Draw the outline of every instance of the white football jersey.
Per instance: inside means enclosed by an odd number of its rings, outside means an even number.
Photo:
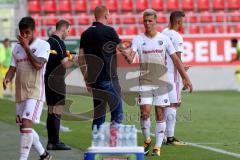
[[[156,36],[152,38],[147,37],[144,33],[140,34],[134,38],[132,44],[131,48],[138,54],[140,63],[140,71],[146,71],[149,73],[145,76],[141,75],[140,79],[140,83],[143,82],[147,82],[151,83],[152,81],[160,78],[161,80],[167,80],[164,78],[162,79],[159,77],[166,77],[162,75],[165,74],[166,68],[165,66],[166,62],[166,56],[169,55],[173,54],[176,52],[172,43],[170,39],[165,35],[161,33],[157,32]]]
[[[46,64],[39,70],[35,69],[30,62],[26,53],[22,46],[18,43],[16,43],[13,49],[12,54],[11,62],[11,66],[16,67],[16,78],[15,82],[16,86],[16,102],[20,102],[25,100],[28,99],[34,99],[38,100],[45,101],[45,93],[44,76],[45,72]],[[39,39],[35,39],[29,47],[32,52],[35,56],[44,58],[47,61],[49,57],[50,51],[50,47],[49,43],[43,40]]]
[[[172,42],[173,45],[176,51],[177,52],[178,52],[182,53],[183,51],[183,39],[181,35],[179,33],[172,29],[167,28],[163,30],[162,33],[169,37]],[[173,63],[171,58],[167,55],[167,59],[166,64],[167,64],[168,72],[169,72],[173,73],[176,69]]]

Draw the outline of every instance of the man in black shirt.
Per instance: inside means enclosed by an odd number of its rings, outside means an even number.
[[[98,127],[105,122],[106,108],[107,103],[110,107],[111,115],[111,122],[121,123],[123,119],[123,115],[121,93],[121,89],[119,85],[117,73],[117,62],[116,49],[117,45],[121,43],[121,41],[118,36],[115,30],[111,27],[106,25],[108,20],[109,13],[108,9],[104,6],[97,6],[94,11],[94,15],[96,20],[87,30],[82,33],[80,43],[79,58],[79,62],[80,68],[83,73],[88,90],[91,90],[93,97],[94,106],[94,110],[93,125],[97,125]]]
[[[63,108],[65,104],[65,78],[66,68],[71,67],[74,62],[70,60],[67,56],[66,51],[66,47],[63,40],[67,37],[70,27],[69,21],[61,20],[56,23],[56,31],[52,34],[48,40],[51,48],[51,53],[49,57],[49,60],[46,67],[45,80],[46,97],[46,101],[48,106],[47,129],[48,133],[48,139],[47,150],[70,150],[71,148],[60,141],[59,138],[60,120],[63,112]]]

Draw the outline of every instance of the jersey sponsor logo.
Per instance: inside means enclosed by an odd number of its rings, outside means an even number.
[[[25,58],[21,59],[17,59],[16,62],[18,63],[23,62],[27,62],[28,60],[28,58]]]
[[[152,54],[156,53],[159,54],[163,52],[163,50],[155,49],[157,50],[143,50],[143,54]]]

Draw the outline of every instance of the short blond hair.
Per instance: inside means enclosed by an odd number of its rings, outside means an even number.
[[[144,9],[143,16],[143,17],[150,16],[154,16],[155,19],[157,19],[157,12],[155,10],[151,9],[146,9],[145,11]]]
[[[96,20],[97,20],[104,17],[107,13],[108,15],[108,8],[106,6],[100,5],[102,6],[97,6],[94,10],[94,15]]]

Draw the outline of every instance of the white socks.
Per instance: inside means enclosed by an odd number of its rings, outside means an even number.
[[[150,118],[149,116],[146,120],[141,120],[143,119],[140,120],[142,133],[144,137],[145,140],[150,139],[150,129],[151,125]]]
[[[45,152],[45,150],[42,145],[40,141],[39,136],[34,129],[32,129],[33,139],[33,145],[36,150],[37,151],[39,155],[43,155]]]
[[[163,122],[156,122],[155,133],[156,139],[156,143],[155,147],[159,147],[160,148],[162,144],[163,140],[166,127],[166,122],[165,121]]]
[[[176,109],[170,107],[166,107],[165,111],[166,123],[166,136],[169,137],[173,137],[174,135],[175,126],[176,122]]]
[[[32,128],[22,128],[20,132],[21,132],[20,145],[21,149],[20,147],[20,159],[18,160],[27,160],[28,158],[29,153],[33,142],[33,139]]]

